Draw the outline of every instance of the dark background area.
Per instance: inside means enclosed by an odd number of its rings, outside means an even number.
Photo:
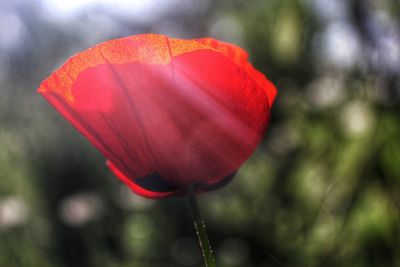
[[[216,255],[219,267],[240,266],[352,266],[400,266],[400,116],[400,3],[396,0],[266,0],[251,1],[225,0],[113,0],[58,1],[54,0],[0,0],[0,266],[14,267],[27,266],[53,267],[58,266],[84,267],[151,266],[202,266],[202,259],[185,199],[176,198],[154,201],[134,195],[111,174],[104,164],[104,158],[35,92],[41,81],[70,56],[97,43],[114,38],[141,33],[160,33],[179,38],[195,38],[210,36],[242,46],[249,52],[252,63],[275,83],[279,91],[272,113],[270,127],[258,149],[239,171],[233,182],[223,189],[198,197]]]

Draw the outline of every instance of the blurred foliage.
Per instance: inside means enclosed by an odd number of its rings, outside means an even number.
[[[220,267],[239,266],[400,266],[400,111],[400,6],[398,0],[339,0],[255,0],[251,1],[227,0],[212,1],[176,0],[163,4],[159,1],[114,1],[82,1],[80,9],[64,1],[0,0],[0,266],[18,267],[23,266],[86,266],[141,266],[202,266],[202,261],[185,199],[149,200],[133,195],[114,178],[104,165],[104,158],[34,92],[42,79],[73,54],[96,43],[113,38],[146,32],[157,32],[183,38],[193,38],[208,35],[240,45],[248,51],[252,62],[278,86],[279,94],[273,109],[270,126],[260,147],[240,170],[232,183],[220,191],[201,195],[200,202]]]

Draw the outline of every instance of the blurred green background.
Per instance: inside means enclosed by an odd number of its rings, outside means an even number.
[[[104,164],[104,158],[35,92],[41,81],[70,56],[97,43],[113,38],[148,32],[161,33],[180,38],[194,38],[210,36],[242,46],[249,52],[253,64],[270,78],[280,90],[273,110],[270,126],[261,145],[240,170],[233,182],[223,189],[198,197],[216,255],[219,267],[240,266],[252,267],[265,266],[400,266],[400,3],[396,0],[261,0],[249,1],[227,0],[115,0],[111,1],[99,0],[0,0],[0,267],[38,266],[42,267],[203,266],[186,200],[177,198],[154,201],[135,196],[110,173]]]

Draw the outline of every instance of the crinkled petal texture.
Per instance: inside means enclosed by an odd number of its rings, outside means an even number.
[[[43,82],[38,90],[46,99],[55,108],[103,153],[112,172],[135,192],[146,197],[157,198],[184,194],[187,186],[194,185],[197,192],[212,190],[222,187],[231,179],[238,168],[252,153],[261,139],[269,119],[271,106],[276,94],[276,89],[265,77],[247,62],[247,54],[241,48],[212,39],[182,40],[159,35],[146,34],[108,41],[75,55]]]

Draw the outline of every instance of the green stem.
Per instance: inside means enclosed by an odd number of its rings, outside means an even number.
[[[216,267],[216,263],[212,248],[211,247],[206,230],[205,223],[201,217],[200,213],[195,194],[192,186],[188,188],[188,198],[190,207],[194,220],[194,224],[202,252],[206,267]]]

